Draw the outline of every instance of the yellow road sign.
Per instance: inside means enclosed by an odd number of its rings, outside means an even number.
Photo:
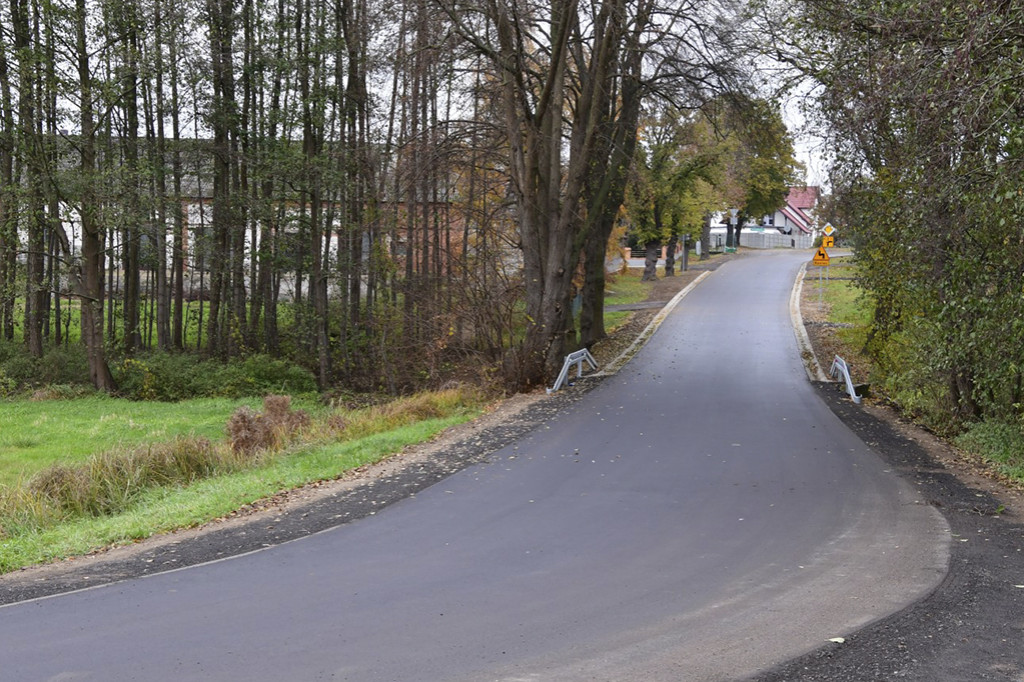
[[[819,247],[819,248],[813,258],[813,265],[818,266],[829,266],[830,257],[823,247]]]
[[[830,223],[826,223],[823,229],[823,233],[827,236],[831,236],[835,233],[835,229]]]
[[[832,236],[824,236],[822,239],[822,245],[821,243],[822,248],[833,248],[835,244],[835,238]]]

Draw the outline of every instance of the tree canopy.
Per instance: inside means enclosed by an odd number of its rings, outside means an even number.
[[[801,166],[795,159],[792,139],[777,108],[770,101],[734,91],[714,98],[695,110],[685,113],[663,107],[652,110],[643,121],[627,206],[632,223],[632,234],[640,244],[652,244],[652,253],[664,243],[686,236],[703,236],[710,213],[739,208],[740,223],[772,213],[784,204],[790,187],[797,183]],[[648,263],[644,278],[653,278],[654,263]]]
[[[834,154],[832,177],[838,216],[856,245],[860,279],[874,299],[874,329],[869,345],[888,377],[887,388],[910,409],[925,412],[938,426],[964,419],[1020,417],[1024,412],[1024,335],[1024,233],[1019,222],[1024,198],[1020,183],[1024,166],[1024,117],[1018,85],[1024,75],[1024,6],[1020,2],[962,3],[945,0],[912,0],[901,2],[815,0],[788,4],[785,9],[763,2],[760,8],[779,58],[796,67],[810,81],[820,123]]]
[[[501,368],[507,384],[519,387],[545,382],[572,344],[592,344],[603,335],[604,253],[625,196],[643,107],[657,100],[685,112],[748,87],[740,46],[740,7],[730,0],[624,0],[529,2],[319,0],[140,0],[27,2],[8,0],[0,6],[0,338],[23,345],[36,364],[51,350],[82,341],[95,387],[115,391],[119,366],[145,352],[190,353],[226,360],[261,354],[286,357],[311,369],[325,391],[336,385],[397,391],[442,378],[452,359],[475,357]],[[696,206],[689,198],[670,209],[674,225]],[[570,311],[576,294],[584,300],[578,326]]]

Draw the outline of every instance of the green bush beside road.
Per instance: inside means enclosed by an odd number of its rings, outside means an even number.
[[[918,341],[921,333],[940,333],[934,323],[923,318],[915,318],[895,332],[880,335],[874,327],[876,302],[857,283],[857,268],[840,259],[832,277],[821,291],[827,325],[832,336],[830,342],[837,351],[862,371],[855,381],[870,383],[872,395],[895,406],[906,416],[947,437],[971,458],[983,462],[1001,477],[1024,485],[1024,423],[1012,414],[980,420],[967,420],[951,401],[944,374],[936,371],[933,358],[923,356],[929,352]],[[817,278],[809,275],[805,283],[806,305],[813,305],[819,295]],[[1005,366],[1000,370],[1012,374],[1014,368]]]

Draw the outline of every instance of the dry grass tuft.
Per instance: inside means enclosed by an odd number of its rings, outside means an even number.
[[[227,423],[226,428],[232,450],[239,455],[251,456],[259,452],[280,450],[298,434],[309,426],[311,421],[309,415],[303,410],[291,410],[291,400],[290,396],[270,395],[264,398],[263,412],[259,413],[247,407],[242,407],[235,411]]]
[[[483,402],[482,393],[474,387],[461,386],[439,391],[422,393],[400,399],[354,412],[350,415],[345,428],[345,435],[349,438],[356,438],[400,427],[419,421],[444,417],[458,411]]]
[[[161,485],[184,484],[234,468],[234,464],[204,438],[179,438],[172,441],[135,449],[102,453],[77,466],[57,464],[41,472],[28,481],[23,493],[50,504],[62,515],[81,515],[96,516],[118,512],[128,507],[138,494],[149,488]]]

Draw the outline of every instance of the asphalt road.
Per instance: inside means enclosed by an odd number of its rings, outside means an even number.
[[[0,680],[64,680],[730,680],[744,678],[819,647],[928,595],[945,576],[949,553],[947,523],[833,415],[806,380],[787,309],[792,281],[806,253],[770,252],[727,263],[684,298],[636,358],[544,428],[444,480],[367,518],[300,540],[235,558],[154,576],[0,608]]]

